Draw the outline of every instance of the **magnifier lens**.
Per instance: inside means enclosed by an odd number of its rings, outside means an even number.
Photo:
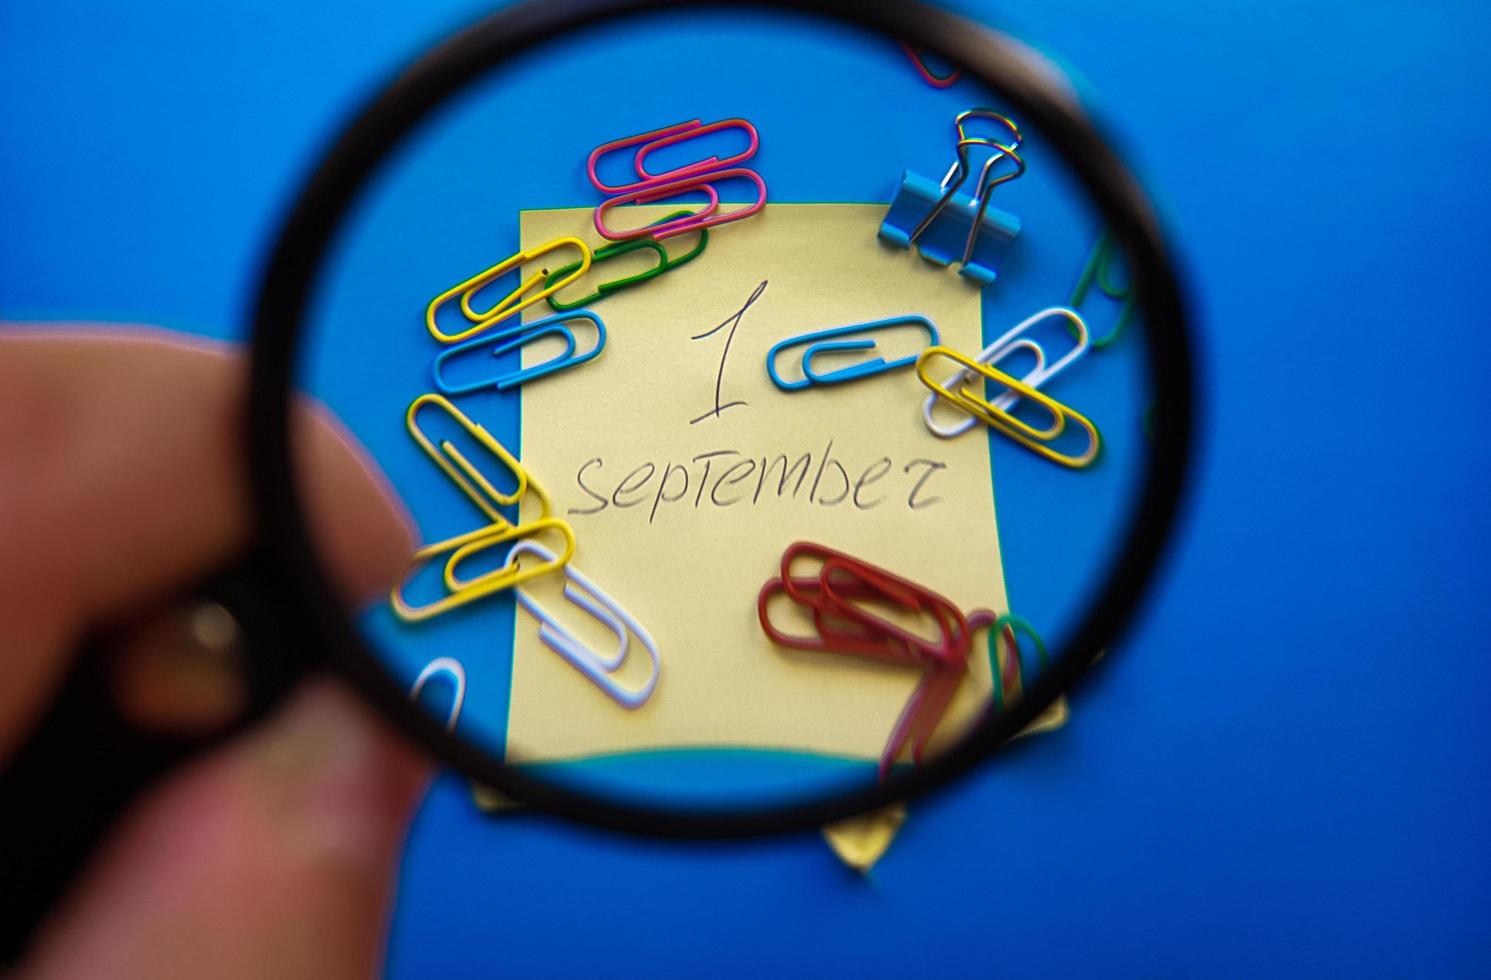
[[[1151,337],[1130,276],[1130,253],[1049,135],[970,71],[876,33],[788,12],[739,11],[643,14],[569,32],[504,60],[420,121],[360,192],[320,263],[294,360],[294,384],[335,411],[386,474],[425,543],[392,597],[344,612],[383,677],[500,774],[506,768],[603,802],[743,814],[865,790],[936,760],[985,721],[1009,710],[1063,659],[1095,655],[1071,643],[1106,583],[1130,566],[1142,495],[1153,467]],[[1082,705],[1048,704],[1036,727],[1055,726]]]

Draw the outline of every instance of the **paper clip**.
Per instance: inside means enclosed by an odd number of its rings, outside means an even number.
[[[572,529],[562,520],[547,517],[521,524],[495,523],[419,549],[411,558],[411,567],[416,567],[447,555],[444,577],[447,595],[419,607],[404,599],[403,591],[409,575],[391,590],[390,603],[396,616],[407,624],[423,622],[471,603],[491,596],[559,568],[573,556],[575,542]],[[510,555],[504,566],[463,581],[454,573],[457,565],[475,555],[505,542],[531,538],[546,532],[552,532],[564,538],[565,547],[555,562],[523,569]]]
[[[879,762],[881,779],[909,744],[917,763],[962,681],[974,631],[996,620],[992,611],[980,609],[965,617],[950,600],[888,571],[821,545],[797,541],[784,552],[779,576],[767,581],[758,594],[757,612],[764,631],[774,642],[797,649],[862,655],[895,663],[921,667],[927,671],[896,721]],[[771,623],[768,608],[771,599],[780,593],[812,613],[817,637],[789,635]],[[938,626],[938,640],[928,640],[867,609],[863,603],[888,605],[911,617],[931,617]],[[818,577],[793,575],[793,565],[801,558],[820,561]]]
[[[547,304],[557,312],[565,312],[589,306],[614,293],[657,277],[689,262],[703,253],[708,243],[708,231],[700,229],[698,245],[676,258],[670,257],[666,247],[652,238],[635,238],[611,243],[594,250],[592,266],[637,250],[650,249],[658,254],[658,264],[651,268],[635,274],[599,284],[591,295],[573,302],[562,302],[554,295],[547,296]],[[550,273],[546,282],[551,284],[574,270],[579,263],[573,263]],[[695,212],[681,211],[669,215],[664,221],[672,221],[682,217],[692,216]]]
[[[881,568],[825,546],[808,542],[796,542],[783,553],[780,577],[767,582],[758,596],[758,613],[764,627],[776,642],[806,650],[854,652],[905,662],[916,662],[966,656],[969,631],[963,615],[950,600]],[[819,638],[797,638],[780,632],[771,624],[765,607],[776,593],[785,593],[793,602],[812,611]],[[910,617],[930,616],[938,627],[940,640],[932,642],[856,604],[854,600],[877,602],[894,607]],[[792,574],[795,564],[804,558],[819,561],[819,575],[807,577]]]
[[[877,635],[864,628],[856,628],[852,622],[837,630],[825,630],[824,622],[831,622],[833,611],[819,609],[820,580],[815,576],[789,579],[770,578],[758,593],[758,615],[764,631],[773,642],[786,647],[814,652],[858,654],[901,664],[920,665],[923,659],[919,653],[908,648],[896,639]],[[805,602],[798,602],[813,613],[815,636],[800,636],[787,633],[771,621],[768,610],[772,599],[781,594],[792,599],[794,594],[807,597]],[[844,589],[852,598],[869,598],[869,589],[856,584],[848,584]]]
[[[1130,319],[1135,301],[1132,283],[1123,286],[1115,285],[1111,280],[1112,268],[1117,252],[1109,232],[1105,230],[1099,237],[1086,262],[1067,304],[1070,308],[1077,309],[1084,303],[1092,285],[1096,284],[1103,295],[1112,300],[1122,304],[1119,314],[1113,326],[1102,336],[1092,340],[1091,347],[1098,349],[1104,348],[1116,340]]]
[[[1018,151],[1022,138],[1014,122],[992,110],[977,108],[960,113],[954,122],[958,135],[955,160],[942,180],[937,183],[919,174],[907,171],[879,229],[879,237],[904,249],[916,247],[923,258],[944,266],[960,261],[960,273],[986,286],[996,280],[999,262],[1021,230],[1018,218],[990,206],[993,188],[1022,176],[1026,167]],[[991,119],[1006,127],[1012,134],[1003,141],[965,135],[970,119]],[[957,194],[972,172],[968,157],[970,149],[977,146],[993,150],[980,171],[973,196]],[[996,174],[996,168],[1006,159],[1014,165],[1013,171]]]
[[[662,135],[643,144],[635,153],[634,166],[637,173],[644,181],[655,183],[672,180],[693,174],[725,170],[739,165],[753,157],[759,148],[759,134],[753,124],[743,118],[732,118],[704,125],[695,120],[693,127]],[[646,170],[645,161],[647,156],[658,149],[726,129],[739,129],[747,134],[749,146],[743,151],[722,160],[715,155],[693,163],[655,174]]]
[[[1072,309],[1065,307],[1050,307],[1035,314],[1022,321],[979,353],[974,359],[977,363],[994,366],[1021,349],[1031,350],[1036,360],[1035,366],[1019,380],[1035,389],[1059,373],[1087,351],[1089,344],[1088,331],[1084,319]],[[1045,320],[1054,317],[1066,319],[1068,329],[1076,334],[1076,342],[1061,358],[1047,362],[1044,349],[1039,343],[1023,335]],[[947,426],[940,426],[932,417],[940,396],[934,393],[927,396],[923,404],[922,414],[929,430],[939,437],[952,438],[963,434],[976,425],[979,419],[969,416]],[[1008,412],[1020,398],[1014,391],[1006,391],[990,401],[991,407]],[[975,380],[970,373],[964,369],[948,377],[942,384],[946,390]]]
[[[463,665],[458,661],[449,657],[442,657],[434,659],[422,670],[412,685],[409,696],[412,701],[417,701],[426,683],[436,675],[445,674],[451,678],[453,686],[452,704],[450,708],[446,725],[446,731],[454,731],[462,711],[466,687],[466,677]]]
[[[1061,465],[1073,468],[1087,467],[1097,458],[1101,443],[1097,429],[1086,417],[1022,381],[949,348],[934,346],[922,352],[917,361],[916,369],[918,377],[930,390],[1016,442]],[[993,405],[979,392],[965,384],[955,389],[944,386],[929,376],[929,365],[936,357],[943,357],[966,369],[954,376],[972,379],[975,374],[1004,386],[1017,395],[1040,406],[1051,416],[1051,424],[1045,428],[1038,428]],[[1088,446],[1082,454],[1075,456],[1058,452],[1047,444],[1062,434],[1069,419],[1087,432]]]
[[[439,558],[447,559],[443,574],[447,595],[419,607],[404,599],[404,590],[411,576],[408,572],[390,591],[390,604],[397,618],[408,623],[421,622],[509,588],[563,565],[572,557],[575,546],[574,532],[566,522],[552,517],[552,500],[519,462],[486,430],[463,414],[442,395],[426,394],[414,400],[407,414],[409,432],[425,452],[487,516],[489,524],[418,549],[410,559],[411,571]],[[428,404],[444,411],[510,470],[517,485],[513,491],[503,494],[464,454],[446,439],[437,447],[416,423],[419,409]],[[510,541],[521,541],[547,532],[563,537],[565,548],[553,567],[520,568],[510,555],[505,566],[463,581],[457,573],[458,565],[474,556]],[[520,524],[509,520],[498,508],[519,504],[528,498],[538,501],[538,518]]]
[[[812,386],[846,382],[910,366],[916,362],[916,354],[888,361],[875,353],[853,364],[830,371],[817,371],[813,364],[820,356],[857,351],[875,351],[878,345],[874,339],[836,340],[830,339],[911,324],[925,329],[930,339],[928,346],[936,346],[941,341],[935,325],[924,316],[906,315],[861,324],[854,324],[807,333],[780,341],[769,350],[766,359],[767,373],[778,388],[787,391],[801,390]],[[776,364],[779,354],[785,349],[806,345],[801,362],[803,376],[802,380],[786,380],[778,373]]]
[[[567,522],[556,518],[545,517],[500,529],[496,534],[480,537],[451,550],[444,574],[445,585],[456,594],[478,589],[484,596],[507,589],[562,567],[573,557],[575,542],[573,532]],[[518,564],[511,548],[508,553],[506,563],[497,569],[464,580],[457,572],[460,565],[471,558],[507,541],[520,541],[535,537],[547,531],[553,531],[565,540],[563,551],[553,561],[525,569]]]
[[[753,124],[739,118],[724,120],[706,125],[696,119],[604,143],[592,150],[587,160],[587,173],[595,188],[605,194],[623,194],[693,174],[730,168],[751,158],[759,148],[759,135]],[[741,153],[723,160],[712,157],[659,174],[649,173],[645,167],[645,156],[659,148],[725,128],[740,128],[748,134],[749,147]],[[640,180],[628,184],[610,185],[601,180],[597,171],[599,161],[606,154],[637,145],[633,163]]]
[[[685,132],[701,125],[701,121],[697,119],[622,138],[604,143],[593,149],[587,159],[587,171],[590,181],[597,190],[607,194],[617,194],[635,190],[647,183],[647,179],[626,184],[613,185],[607,184],[601,180],[597,172],[600,159],[609,153],[641,144],[647,144],[653,140]]]
[[[601,353],[606,343],[605,325],[595,313],[586,310],[558,314],[472,340],[450,348],[437,355],[433,368],[434,383],[442,393],[453,396],[465,394],[493,387],[502,391],[589,361]],[[496,357],[546,336],[559,336],[565,340],[566,348],[564,352],[537,365],[463,385],[451,385],[444,379],[444,365],[449,358],[461,356],[465,352],[496,344],[491,353]],[[569,323],[581,319],[590,321],[598,333],[593,348],[576,356],[577,342]]]
[[[422,606],[414,606],[403,598],[403,587],[410,577],[406,572],[404,579],[391,592],[390,602],[396,615],[407,623],[421,622],[505,590],[561,567],[573,556],[575,541],[572,529],[566,522],[552,517],[552,501],[531,475],[526,477],[528,490],[539,503],[539,514],[536,519],[516,525],[500,517],[494,523],[421,548],[411,558],[411,567],[417,567],[447,555],[443,578],[447,593],[444,597]],[[550,531],[564,539],[564,550],[551,564],[523,569],[509,553],[503,567],[463,581],[456,572],[460,563],[497,545],[529,539]]]
[[[895,722],[879,764],[879,778],[883,781],[896,761],[910,745],[913,764],[920,764],[937,726],[943,718],[966,674],[966,662],[962,661],[929,671],[925,674]]]
[[[614,657],[601,656],[584,645],[535,600],[520,589],[515,591],[517,602],[540,623],[540,636],[544,643],[565,659],[614,701],[624,708],[635,709],[647,701],[655,689],[660,673],[660,657],[655,641],[628,611],[602,589],[571,565],[564,564],[565,579],[564,597],[599,621],[618,637],[618,648]],[[635,636],[647,651],[651,661],[651,671],[647,680],[637,689],[626,689],[610,675],[621,667],[627,653],[629,633]],[[522,554],[531,554],[549,565],[558,561],[555,554],[535,541],[521,541],[512,549],[511,560]]]
[[[945,89],[956,83],[961,78],[961,71],[955,68],[946,75],[942,76],[935,75],[926,64],[924,59],[918,51],[903,40],[898,42],[903,50],[925,82],[935,88]]]
[[[609,198],[597,207],[594,214],[594,226],[602,237],[614,241],[647,236],[659,241],[677,235],[747,218],[761,211],[766,201],[767,190],[764,180],[754,171],[744,167],[690,174],[664,183],[650,183],[636,190]],[[629,230],[615,231],[608,227],[605,220],[607,212],[620,204],[643,204],[669,198],[690,190],[705,188],[717,207],[718,197],[711,182],[730,178],[745,178],[756,185],[758,196],[753,203],[732,211],[720,212],[715,208],[695,213],[687,217],[671,219]]]
[[[821,595],[838,611],[836,615],[854,624],[850,636],[857,632],[881,636],[926,659],[942,663],[964,660],[969,643],[970,628],[962,612],[946,598],[888,572],[854,559],[836,557],[825,560],[821,574]],[[936,625],[938,640],[930,641],[853,601],[855,595],[861,600],[899,608],[905,613],[928,615]],[[822,636],[831,637],[839,634],[824,615],[821,604],[814,617]]]
[[[446,398],[437,394],[425,394],[412,401],[406,415],[406,425],[413,439],[436,464],[489,519],[495,522],[506,522],[498,508],[516,503],[529,490],[529,478],[525,469],[485,428],[465,415]],[[500,461],[516,482],[515,490],[503,494],[451,441],[441,441],[439,449],[417,424],[417,415],[423,406],[431,406],[445,413]]]
[[[994,685],[992,697],[995,710],[1002,710],[1018,696],[1023,685],[1023,670],[1022,657],[1016,633],[1021,632],[1030,637],[1034,644],[1040,666],[1044,668],[1048,663],[1047,647],[1032,625],[1024,618],[1013,613],[1007,613],[997,618],[989,629],[987,641]],[[1005,637],[1008,647],[1008,652],[1002,665],[997,650],[1000,637]]]
[[[546,298],[582,276],[590,267],[592,256],[590,248],[579,238],[562,237],[530,250],[521,251],[436,296],[426,308],[426,326],[432,337],[443,344],[455,344],[470,337]],[[568,246],[577,249],[580,257],[578,266],[570,277],[557,282],[545,282],[547,269],[531,275],[515,289],[483,313],[474,310],[471,303],[474,294],[506,273],[540,257]],[[443,305],[458,294],[462,313],[472,325],[454,333],[446,333],[436,324],[436,314]]]

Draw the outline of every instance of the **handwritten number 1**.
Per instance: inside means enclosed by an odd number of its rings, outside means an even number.
[[[764,293],[768,285],[768,281],[762,281],[755,289],[742,307],[715,327],[690,339],[695,341],[706,339],[723,329],[728,325],[730,329],[727,335],[718,368],[715,389],[714,406],[711,410],[691,420],[691,425],[711,417],[718,417],[728,408],[748,405],[743,399],[721,404],[721,396],[723,376],[731,344],[745,313]]]

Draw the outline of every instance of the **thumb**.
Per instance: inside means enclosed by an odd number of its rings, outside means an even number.
[[[393,880],[411,812],[427,778],[426,767],[415,753],[337,685],[319,680],[308,685],[265,727],[177,774],[133,813],[35,947],[25,976],[198,977],[369,977],[379,969]]]

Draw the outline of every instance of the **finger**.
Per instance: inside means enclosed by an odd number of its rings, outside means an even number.
[[[308,685],[268,727],[181,773],[131,816],[37,943],[22,977],[268,977],[365,978],[377,972],[393,875],[411,809],[427,777],[421,760],[339,687],[323,681]]]
[[[1,758],[44,706],[73,646],[88,627],[180,588],[226,562],[246,545],[249,519],[241,433],[246,377],[244,359],[230,348],[190,341],[147,329],[52,333],[7,326],[0,338],[0,537],[5,553],[0,573],[0,738]],[[412,548],[408,521],[356,443],[321,410],[307,409],[297,419],[296,453],[310,522],[317,529],[319,549],[349,596],[370,596],[398,576]]]

